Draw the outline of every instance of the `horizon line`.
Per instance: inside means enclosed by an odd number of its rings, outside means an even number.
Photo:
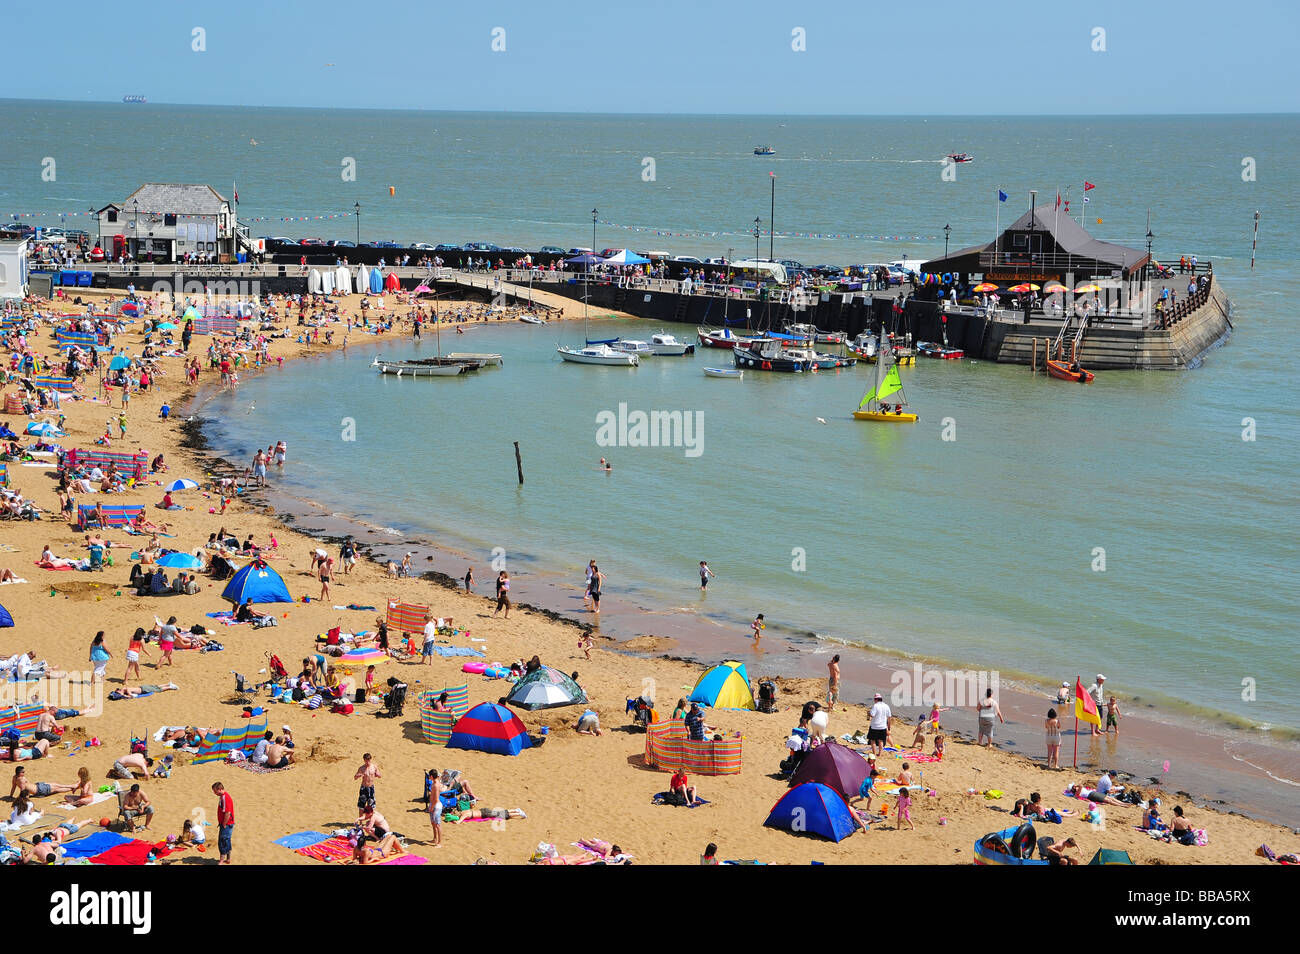
[[[1300,111],[1230,112],[1186,112],[1018,113],[949,113],[907,112],[885,113],[785,112],[724,112],[586,111],[510,108],[435,106],[328,106],[281,104],[198,103],[151,100],[146,96],[144,103],[126,103],[119,99],[81,99],[0,97],[0,103],[29,104],[162,106],[207,109],[308,110],[328,111],[457,113],[474,114],[516,114],[546,116],[623,116],[701,118],[753,117],[888,119],[904,118],[947,119],[1063,119],[1232,117],[1239,118],[1300,116]]]

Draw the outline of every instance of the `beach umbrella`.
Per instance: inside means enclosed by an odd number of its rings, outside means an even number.
[[[156,326],[156,330],[174,330],[178,326],[170,322],[164,322]]]
[[[378,664],[389,658],[385,652],[375,647],[368,647],[352,650],[344,654],[339,660],[340,665],[347,667],[360,667]]]
[[[185,478],[179,478],[172,481],[164,486],[164,491],[178,491],[196,489],[200,486],[196,481]]]
[[[139,312],[139,307],[136,303],[130,302],[122,303],[120,310],[122,314],[131,317],[137,317]]]
[[[1086,283],[1075,288],[1075,293],[1088,293],[1101,291],[1100,286],[1094,283]]]
[[[1040,286],[1030,283],[1022,283],[1011,287],[1007,290],[1012,293],[1019,294],[1026,293],[1030,291],[1036,291],[1040,289]]]
[[[58,428],[55,424],[47,421],[29,423],[24,433],[45,437],[59,437],[66,436],[64,432]]]
[[[972,291],[978,293],[984,293],[998,290],[1000,286],[994,283],[988,282],[984,282],[973,287]]]
[[[1049,282],[1043,289],[1044,292],[1048,294],[1053,294],[1067,291],[1068,289],[1062,284],[1058,282]]]
[[[433,293],[433,289],[422,283],[416,287],[413,291],[414,294],[418,294]]]
[[[192,554],[180,551],[174,551],[165,554],[158,559],[158,565],[167,568],[190,570],[201,568],[202,560]]]
[[[588,701],[584,692],[570,676],[551,667],[543,666],[520,678],[506,698],[506,704],[530,711],[538,709],[584,704]]]
[[[112,371],[129,368],[131,364],[131,358],[126,355],[116,355],[110,361],[108,370]]]

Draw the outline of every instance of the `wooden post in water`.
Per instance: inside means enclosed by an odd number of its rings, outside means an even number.
[[[515,440],[514,444],[519,486],[524,483],[522,468],[521,456],[519,446],[519,442]]]
[[[1038,350],[1039,339],[1035,336],[1032,341],[1031,374],[1037,374]]]

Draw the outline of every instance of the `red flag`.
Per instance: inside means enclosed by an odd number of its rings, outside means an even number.
[[[1069,207],[1069,200],[1065,200],[1064,203],[1064,209],[1067,213],[1068,214],[1070,210]]]
[[[1055,208],[1059,209],[1062,203],[1062,199],[1059,190],[1057,195],[1055,204]]]
[[[1094,188],[1095,188],[1095,184],[1085,181],[1084,186],[1084,190],[1085,192]]]
[[[1096,704],[1093,698],[1084,688],[1080,680],[1076,676],[1075,699],[1075,715],[1078,720],[1091,723],[1100,726],[1101,722]]]

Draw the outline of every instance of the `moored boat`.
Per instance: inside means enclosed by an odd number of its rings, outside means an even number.
[[[718,378],[731,379],[743,379],[744,371],[739,369],[711,368],[706,367],[702,370],[706,376]]]
[[[615,351],[646,357],[654,356],[655,352],[648,343],[642,340],[621,338],[605,342],[588,342],[589,345],[602,344],[607,344],[609,348]]]
[[[755,147],[753,151],[755,155],[766,156],[775,154],[776,150],[771,145],[767,145]]]
[[[422,377],[457,376],[474,367],[469,363],[434,358],[411,361],[393,361],[383,362],[376,358],[372,365],[381,374],[403,377]]]
[[[564,361],[587,364],[625,366],[638,366],[640,360],[637,354],[616,351],[604,344],[597,344],[580,349],[573,349],[562,346],[557,348],[557,352]]]
[[[659,333],[652,335],[650,347],[655,355],[679,356],[694,354],[695,346],[689,343],[681,342],[673,335],[666,333]]]
[[[542,324],[546,324],[546,320],[532,314],[523,314],[519,316],[519,320],[525,323],[541,325]]]
[[[495,353],[473,353],[451,352],[444,357],[452,360],[476,365],[480,368],[490,366],[503,366],[503,355]]]
[[[950,348],[935,342],[923,342],[917,342],[916,349],[919,354],[926,357],[949,360],[961,359],[964,355],[964,351],[960,349]]]
[[[742,337],[737,335],[728,328],[712,329],[697,327],[697,337],[700,344],[705,347],[732,349],[736,347],[748,348],[757,336],[751,335]]]
[[[1077,362],[1069,362],[1054,360],[1047,360],[1046,365],[1048,374],[1054,378],[1082,383],[1088,383],[1094,380],[1094,374],[1080,367]]]
[[[733,358],[736,367],[778,372],[800,372],[811,370],[814,365],[806,359],[794,356],[782,347],[780,342],[764,339],[759,339],[751,342],[748,347],[733,347]]]

